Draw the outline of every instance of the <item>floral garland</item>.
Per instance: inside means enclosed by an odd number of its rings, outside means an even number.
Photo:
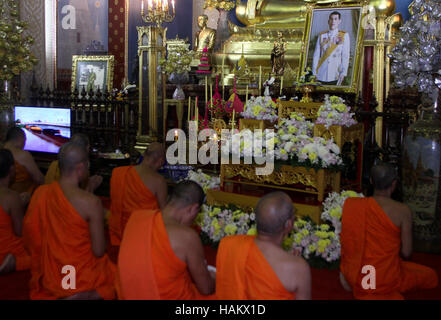
[[[326,140],[320,137],[312,137],[313,133],[313,126],[311,122],[305,120],[303,116],[294,112],[290,114],[290,119],[281,119],[280,125],[275,127],[279,130],[274,138],[275,148],[275,156],[277,160],[290,161],[293,165],[297,164],[317,168],[327,168],[338,167],[343,164],[340,154],[340,149],[332,140]]]
[[[294,224],[293,232],[284,240],[283,246],[286,250],[300,253],[313,267],[320,267],[320,265],[333,264],[339,260],[340,256],[340,245],[339,238],[328,224],[316,225],[311,219],[298,219]]]
[[[352,118],[355,114],[350,112],[350,107],[348,107],[343,99],[337,96],[333,96],[325,95],[325,104],[320,107],[317,113],[318,117],[315,123],[318,124],[323,124],[328,130],[331,125],[339,125],[349,127],[358,123]]]
[[[277,105],[270,96],[261,97],[263,96],[255,97],[254,96],[249,99],[247,105],[246,103],[245,111],[241,113],[242,117],[246,119],[265,120],[269,121],[274,122],[278,120],[277,112]]]
[[[340,193],[333,192],[327,197],[323,203],[323,211],[321,216],[321,220],[330,222],[334,229],[337,236],[341,233],[341,221],[343,206],[347,198],[358,197],[364,197],[363,193],[357,193],[353,191],[343,191]]]
[[[198,183],[203,189],[205,193],[209,190],[218,190],[220,187],[220,177],[218,176],[211,176],[207,174],[203,173],[201,169],[199,169],[196,171],[190,170],[185,180],[189,180]]]
[[[196,224],[201,228],[201,238],[204,244],[216,247],[218,246],[221,239],[227,236],[244,234],[253,235],[257,234],[255,222],[255,213],[248,213],[237,207],[232,206],[216,207],[203,205],[200,213],[196,220]]]
[[[318,225],[313,222],[310,218],[299,218],[295,221],[292,232],[283,240],[283,247],[286,251],[300,253],[308,262],[312,267],[319,268],[338,268],[341,251],[340,238],[342,209],[346,199],[352,197],[363,197],[363,194],[357,193],[353,191],[344,191],[340,193],[331,193],[324,202],[324,209],[321,218],[325,223]],[[217,247],[222,238],[232,235],[246,234],[253,235],[257,235],[256,222],[256,218],[254,212],[247,212],[235,206],[224,206],[220,207],[204,205],[195,223],[201,228],[201,238],[203,243]]]

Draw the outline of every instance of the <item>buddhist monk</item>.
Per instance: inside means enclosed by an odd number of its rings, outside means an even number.
[[[25,205],[27,205],[16,191],[9,189],[10,182],[13,178],[15,173],[14,160],[12,153],[6,149],[0,149],[0,274],[29,269],[31,261],[29,256],[24,247],[22,239],[22,224],[25,211]]]
[[[367,198],[348,198],[344,204],[342,217],[340,278],[344,288],[352,291],[355,299],[403,299],[402,293],[415,288],[435,288],[439,282],[435,271],[427,267],[403,260],[410,258],[412,251],[412,213],[407,206],[391,199],[397,183],[397,173],[391,164],[380,164],[371,169],[371,181],[374,187],[374,196]]]
[[[16,169],[15,180],[12,182],[11,189],[20,193],[27,192],[31,194],[40,185],[44,183],[44,177],[34,160],[31,154],[27,151],[23,150],[26,142],[26,136],[23,130],[17,127],[13,127],[8,130],[4,147],[12,152],[15,162],[15,171]]]
[[[116,267],[106,254],[106,243],[104,229],[104,212],[100,199],[92,194],[83,190],[79,186],[81,182],[87,179],[89,162],[87,152],[83,146],[73,143],[67,143],[61,147],[59,154],[60,180],[48,185],[40,186],[34,194],[29,205],[24,224],[24,234],[25,246],[30,253],[32,258],[31,269],[30,294],[31,299],[62,299],[67,298],[90,299],[115,299],[115,290],[114,286]]]
[[[163,209],[135,211],[129,219],[121,244],[118,260],[118,298],[123,299],[146,300],[190,300],[211,298],[215,288],[215,281],[213,275],[208,271],[204,256],[203,246],[198,235],[191,226],[199,212],[205,196],[201,187],[194,182],[186,181],[177,185],[174,189],[169,202]]]
[[[217,254],[216,295],[218,299],[227,300],[274,300],[311,299],[311,278],[309,266],[305,260],[283,250],[282,245],[284,238],[292,231],[294,220],[294,208],[290,197],[282,192],[273,192],[261,198],[256,207],[257,236],[240,235],[227,237],[221,240]]]
[[[139,209],[152,210],[156,210],[160,208],[164,208],[167,200],[167,184],[164,178],[157,172],[163,165],[165,161],[165,150],[161,143],[152,143],[145,152],[143,161],[138,166],[130,166],[120,167],[113,170],[112,174],[110,191],[111,195],[111,215],[109,221],[110,236],[112,245],[119,245],[126,225],[132,212]]]
[[[54,160],[50,165],[45,177],[45,184],[50,184],[55,181],[59,181],[60,177],[60,171],[58,163],[58,160]],[[92,193],[101,185],[103,178],[97,174],[93,176],[89,177],[87,181],[81,187],[85,190]],[[75,143],[82,145],[89,153],[90,151],[90,143],[88,138],[85,134],[81,133],[75,133],[69,141]]]

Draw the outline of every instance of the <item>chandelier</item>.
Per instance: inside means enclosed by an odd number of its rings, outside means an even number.
[[[147,10],[145,10],[144,4],[144,0],[142,0],[141,11],[141,15],[144,22],[149,23],[153,23],[160,27],[162,23],[166,22],[169,23],[173,21],[175,17],[175,1],[171,0],[172,13],[171,11],[170,13],[169,0],[147,0]]]

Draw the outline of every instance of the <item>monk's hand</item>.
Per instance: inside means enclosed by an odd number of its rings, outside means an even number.
[[[27,192],[24,192],[20,194],[20,197],[22,202],[24,206],[27,206],[30,200],[31,196],[31,194]]]
[[[102,176],[96,175],[89,177],[88,187],[87,185],[87,187],[88,191],[93,192],[100,186],[103,180]]]

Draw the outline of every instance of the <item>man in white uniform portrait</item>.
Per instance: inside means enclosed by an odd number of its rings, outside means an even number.
[[[313,64],[312,73],[316,76],[318,81],[325,85],[331,85],[341,86],[348,73],[350,57],[350,38],[348,32],[338,29],[342,21],[341,14],[337,11],[333,11],[329,16],[328,24],[330,30],[321,32],[318,37],[313,57]]]

